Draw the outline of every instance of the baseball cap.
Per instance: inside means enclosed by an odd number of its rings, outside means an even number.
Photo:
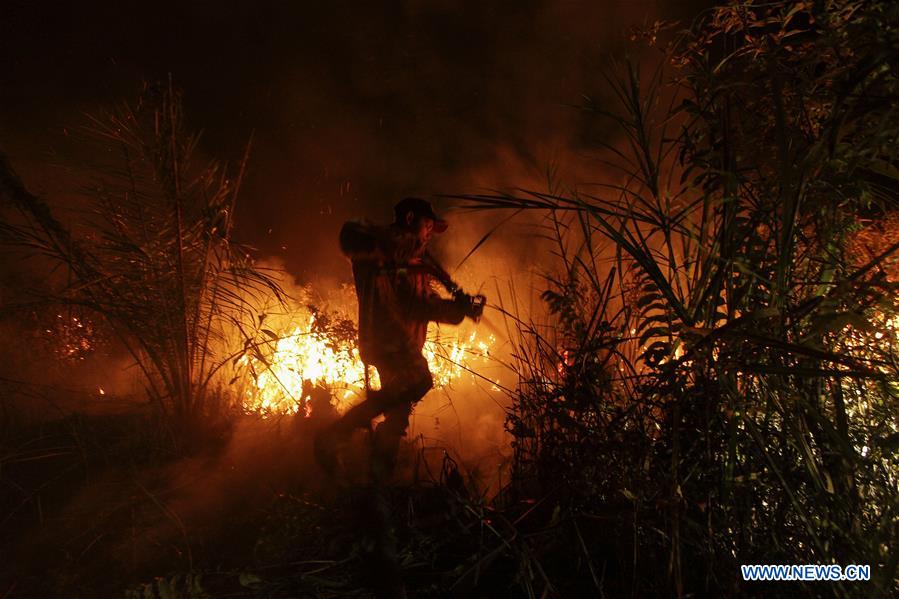
[[[419,217],[426,217],[434,220],[434,231],[438,233],[444,232],[448,227],[448,223],[436,214],[430,202],[421,198],[413,197],[408,197],[403,199],[394,206],[395,222],[400,223],[404,222],[406,215],[410,212]]]

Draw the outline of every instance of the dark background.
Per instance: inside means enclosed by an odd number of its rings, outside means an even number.
[[[706,3],[645,0],[459,2],[414,0],[405,2],[228,2],[205,0],[182,2],[45,2],[3,0],[0,11],[0,145],[32,188],[63,207],[67,191],[51,165],[86,113],[136,97],[143,80],[163,80],[170,74],[184,92],[189,125],[203,131],[202,153],[236,163],[254,132],[250,169],[237,211],[238,235],[267,254],[282,257],[289,270],[302,279],[337,264],[333,240],[341,221],[356,214],[387,220],[391,205],[403,195],[469,192],[538,184],[548,164],[563,163],[562,176],[589,177],[591,141],[606,134],[602,122],[577,110],[584,95],[605,98],[600,70],[636,47],[628,42],[631,28],[661,19],[689,19]]]

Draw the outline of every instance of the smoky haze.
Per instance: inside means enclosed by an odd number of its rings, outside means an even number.
[[[509,188],[546,189],[548,169],[569,185],[603,178],[591,152],[611,135],[608,123],[578,109],[585,95],[608,102],[601,73],[612,58],[626,55],[631,26],[692,16],[705,2],[551,0],[356,2],[238,2],[229,0],[37,2],[30,0],[1,0],[0,17],[0,145],[29,188],[46,199],[66,225],[77,221],[85,175],[72,165],[91,160],[76,134],[88,114],[137,97],[143,81],[172,80],[183,92],[188,126],[203,133],[198,150],[203,156],[238,163],[252,135],[251,157],[236,213],[237,237],[258,248],[265,264],[283,265],[292,283],[325,292],[351,280],[350,267],[337,251],[337,230],[350,217],[389,220],[393,203],[405,195],[433,196]],[[293,484],[315,488],[317,471],[309,467],[312,432],[305,419],[240,422],[221,454],[189,458],[127,480],[76,488],[58,520],[69,526],[59,538],[83,538],[83,527],[110,526],[115,534],[74,552],[100,569],[122,572],[125,555],[151,569],[163,550],[181,543],[185,528],[220,546],[239,545],[219,523],[241,518],[250,506]],[[404,454],[408,471],[419,455],[439,461],[442,447],[450,447],[466,471],[477,474],[483,487],[495,492],[508,477],[508,447],[501,393],[485,393],[479,380],[432,393],[416,408]],[[520,305],[528,317],[540,279],[537,272],[536,215],[505,226],[460,269],[454,267],[502,215],[449,212],[450,231],[437,240],[439,254],[466,290],[485,292],[493,304]],[[71,402],[103,407],[110,396],[128,396],[143,382],[121,357],[98,356],[75,378],[64,363],[51,377],[31,352],[2,368],[24,378],[81,387]],[[119,529],[105,521],[109,496],[151,498],[164,490],[168,507],[161,511],[155,498]],[[479,334],[498,336],[490,354],[507,361],[512,351],[501,315],[492,305],[479,325]],[[52,535],[16,558],[47,569],[45,561],[28,557],[61,553]],[[21,329],[1,322],[0,339],[21,339]],[[451,205],[439,200],[438,209],[447,213]]]
[[[611,56],[623,54],[630,26],[693,15],[701,2],[667,4],[659,1],[483,2],[414,1],[369,3],[338,2],[126,2],[45,3],[5,0],[0,15],[0,143],[31,186],[53,199],[66,196],[64,176],[47,166],[66,143],[66,133],[84,122],[83,113],[136,97],[141,81],[171,77],[184,92],[189,125],[202,131],[201,152],[233,163],[238,161],[252,132],[254,140],[248,174],[237,214],[238,235],[267,254],[278,258],[302,281],[330,272],[350,273],[336,253],[334,240],[340,224],[352,215],[388,219],[391,205],[403,195],[471,192],[510,186],[543,185],[543,173],[550,162],[562,165],[560,177],[589,178],[591,165],[585,156],[606,125],[576,109],[584,94],[603,99],[600,71]]]

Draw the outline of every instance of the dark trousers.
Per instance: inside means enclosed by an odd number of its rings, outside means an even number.
[[[381,385],[379,390],[369,391],[366,399],[349,410],[335,425],[335,431],[342,436],[349,435],[355,428],[368,428],[372,420],[382,413],[386,417],[375,429],[373,437],[372,472],[376,479],[385,479],[393,472],[401,438],[406,434],[413,406],[434,386],[426,359],[420,353],[408,355],[389,355],[372,362],[378,372]]]

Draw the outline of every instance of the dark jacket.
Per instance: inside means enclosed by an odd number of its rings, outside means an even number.
[[[376,363],[421,353],[429,322],[459,324],[464,318],[464,306],[454,301],[440,298],[432,289],[434,278],[432,272],[421,262],[417,239],[395,226],[381,227],[363,222],[350,221],[342,227],[340,238],[342,252],[351,260],[359,308],[359,354],[366,363]]]

